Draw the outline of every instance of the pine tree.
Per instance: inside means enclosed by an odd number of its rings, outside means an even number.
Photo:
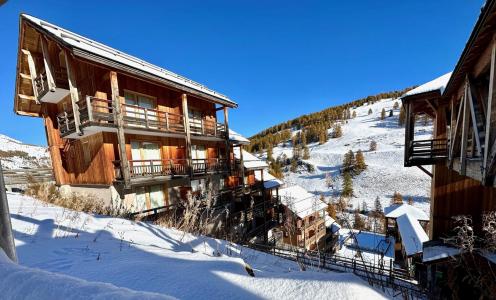
[[[277,160],[269,164],[269,173],[275,177],[279,179],[283,179],[284,176],[283,175],[281,164],[279,160]]]
[[[305,147],[306,147],[307,143],[306,131],[304,130],[302,130],[301,133],[300,137],[302,146]]]
[[[272,161],[273,159],[273,148],[271,144],[269,144],[269,146],[267,148],[267,159],[268,161]]]
[[[295,172],[297,171],[298,163],[297,159],[293,158],[292,160],[291,158],[290,171],[294,173]]]
[[[361,150],[358,150],[355,157],[356,162],[355,164],[355,168],[354,168],[356,173],[359,174],[364,171],[367,167],[363,153]]]
[[[384,120],[386,116],[386,112],[384,108],[383,108],[381,112],[381,114],[380,119],[383,120]]]
[[[398,109],[399,108],[399,104],[396,100],[393,105],[393,109]]]
[[[355,212],[354,219],[354,229],[361,230],[365,229],[365,223],[363,219],[359,214],[358,212]]]
[[[373,139],[370,143],[369,150],[372,151],[376,151],[377,149],[377,142],[374,140]]]
[[[334,138],[337,138],[342,137],[343,134],[342,129],[340,125],[341,124],[336,124],[334,127]]]
[[[306,145],[305,145],[303,149],[303,156],[302,158],[306,160],[308,160],[310,158],[309,149]]]
[[[368,207],[366,202],[364,199],[362,202],[361,209],[361,213],[364,214],[368,211]]]
[[[327,130],[324,130],[320,132],[319,137],[319,144],[325,144],[323,143],[327,142]]]
[[[356,118],[357,114],[356,111],[353,111],[352,116],[352,118]]]
[[[399,126],[403,126],[405,125],[406,117],[404,107],[402,106],[400,110],[399,119]]]
[[[344,173],[343,182],[343,186],[341,195],[344,197],[351,197],[353,194],[353,187],[352,178],[348,171]]]
[[[368,115],[371,115],[373,112],[371,108],[368,110]]]
[[[391,204],[403,204],[403,200],[402,195],[398,192],[394,192],[393,196],[391,200]]]
[[[389,115],[389,117],[392,117],[393,115],[393,110],[390,110]]]
[[[299,145],[293,147],[293,159],[299,159],[301,155],[301,149]]]
[[[345,154],[343,160],[343,164],[342,168],[345,173],[348,173],[353,171],[356,164],[355,156],[352,150],[350,150],[346,153]]]
[[[374,203],[375,209],[375,213],[378,215],[383,213],[383,210],[382,205],[380,201],[380,198],[377,196]]]
[[[407,202],[409,205],[413,205],[414,201],[412,197],[410,196],[407,201]]]

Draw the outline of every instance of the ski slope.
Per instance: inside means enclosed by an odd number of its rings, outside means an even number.
[[[51,165],[51,161],[48,148],[40,146],[26,144],[22,142],[1,134],[0,135],[0,159],[1,159],[3,168],[8,169],[31,168],[46,167]]]
[[[396,101],[401,106],[401,99],[385,99],[372,104],[355,108],[356,117],[342,123],[343,136],[339,138],[330,138],[323,146],[317,143],[309,144],[310,158],[307,162],[315,165],[315,173],[309,173],[302,169],[297,173],[285,172],[284,180],[288,185],[297,184],[317,195],[322,194],[332,200],[336,200],[339,196],[341,190],[342,178],[340,171],[344,154],[350,150],[356,151],[360,149],[363,151],[367,168],[364,172],[353,178],[353,184],[354,194],[349,203],[354,208],[361,207],[364,200],[369,209],[373,209],[375,200],[378,196],[383,207],[388,206],[395,190],[403,195],[404,202],[411,196],[414,201],[414,205],[429,214],[430,205],[429,200],[431,178],[415,167],[407,168],[403,167],[404,159],[404,127],[398,126],[399,109],[393,110],[393,116],[389,118],[389,112]],[[432,123],[424,127],[421,121],[416,123],[415,130],[415,139],[429,139],[432,135]],[[273,148],[273,156],[277,157],[283,153],[292,158],[292,147],[280,145]],[[328,188],[325,179],[327,172],[334,178],[334,188]],[[377,141],[377,151],[369,151],[369,147],[372,140]],[[383,107],[387,111],[385,120],[379,120]],[[369,109],[373,110],[372,114],[368,114]]]
[[[163,228],[149,223],[82,213],[47,204],[21,194],[9,193],[8,197],[19,263],[24,266],[62,274],[93,282],[102,282],[137,291],[157,293],[183,299],[383,299],[389,297],[352,274],[328,272],[309,269],[302,272],[296,263],[220,240],[186,234],[176,230]],[[253,268],[255,277],[251,277],[244,268],[247,263]]]

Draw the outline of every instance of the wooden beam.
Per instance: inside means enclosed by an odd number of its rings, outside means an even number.
[[[449,166],[452,167],[453,165],[454,154],[454,150],[457,148],[458,136],[458,132],[461,128],[461,122],[463,107],[464,107],[463,102],[463,98],[462,100],[459,107],[457,116],[455,128],[451,142],[450,149],[450,157],[451,157]],[[453,101],[455,101],[454,98]]]
[[[480,142],[480,134],[477,126],[477,122],[474,105],[471,88],[470,82],[468,78],[466,80],[467,88],[466,95],[467,93],[467,98],[469,103],[471,115],[473,130],[474,137],[476,142],[475,144],[476,144],[477,153],[479,157],[482,156],[482,148]]]
[[[462,134],[461,141],[460,164],[460,172],[461,176],[466,174],[467,152],[467,146],[469,126],[469,119],[470,117],[469,112],[469,108],[467,103],[468,99],[467,94],[467,82],[465,85],[465,91],[463,99],[463,113]]]
[[[224,106],[224,123],[226,134],[225,140],[226,146],[226,155],[229,172],[231,171],[231,164],[230,147],[229,132],[228,113],[228,107],[226,106]]]
[[[28,66],[30,74],[31,81],[33,90],[33,95],[34,93],[36,103],[39,104],[38,96],[38,92],[36,86],[35,80],[37,75],[35,63],[30,51],[24,49],[20,50],[27,56]]]
[[[482,180],[484,185],[486,182],[489,165],[489,155],[490,151],[494,150],[494,144],[490,149],[491,137],[491,118],[493,102],[496,104],[496,100],[493,98],[496,98],[495,80],[496,72],[496,42],[493,38],[492,47],[490,65],[490,75],[489,84],[488,99],[486,115],[485,136],[485,141],[483,163],[483,169]]]
[[[184,127],[186,135],[185,137],[186,147],[186,155],[188,167],[191,176],[192,174],[192,160],[191,139],[191,133],[189,117],[189,112],[188,105],[187,94],[183,93],[181,96],[182,101],[183,119]]]
[[[34,96],[26,95],[22,94],[18,94],[18,97],[26,100],[30,100],[31,101],[36,100],[36,97]]]
[[[409,158],[409,154],[410,149],[409,145],[412,138],[410,135],[410,131],[409,129],[411,125],[411,117],[410,119],[411,107],[410,109],[411,104],[407,101],[404,105],[406,119],[405,130],[405,134],[404,155],[404,161],[405,167],[407,163]]]
[[[80,124],[80,120],[78,104],[79,100],[79,94],[76,81],[75,72],[74,74],[75,69],[73,59],[67,50],[65,50],[65,60],[69,86],[72,107],[74,116],[75,128],[77,134],[82,135]]]
[[[424,166],[418,165],[417,167],[426,174],[432,178],[433,176],[434,175],[423,167]]]
[[[120,99],[120,94],[119,90],[117,73],[114,71],[110,71],[110,78],[112,102],[113,115],[114,121],[117,127],[117,135],[118,147],[120,159],[120,165],[124,182],[124,187],[129,190],[131,188],[130,179],[130,168],[128,159],[126,151],[126,146],[124,130],[124,123],[121,104]]]
[[[437,109],[437,107],[430,101],[432,100],[427,99],[425,100],[429,107],[433,110],[434,114],[436,113]]]
[[[43,56],[44,65],[47,78],[46,81],[47,79],[48,86],[50,91],[55,92],[56,88],[55,80],[54,79],[53,74],[54,74],[51,61],[50,58],[48,44],[46,39],[42,34],[41,36],[41,45]]]

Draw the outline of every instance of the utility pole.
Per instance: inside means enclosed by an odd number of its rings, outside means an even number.
[[[2,168],[1,161],[0,162],[0,247],[7,255],[12,261],[17,263],[17,258],[15,248],[14,239],[12,231],[11,221],[10,216],[5,185]]]

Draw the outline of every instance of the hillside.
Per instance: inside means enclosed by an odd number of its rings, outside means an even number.
[[[50,156],[47,148],[40,146],[26,144],[24,143],[4,135],[0,134],[0,159],[1,159],[3,168],[8,169],[31,168],[46,167],[51,165]]]
[[[353,179],[353,186],[354,192],[349,203],[353,208],[362,208],[362,202],[366,203],[369,209],[373,209],[375,198],[379,197],[383,207],[388,206],[394,191],[402,194],[405,202],[409,196],[414,199],[414,205],[429,213],[430,177],[416,168],[403,168],[404,144],[404,127],[398,126],[400,109],[394,109],[392,118],[388,116],[395,102],[401,103],[400,99],[386,99],[370,104],[366,103],[350,111],[356,113],[356,117],[341,123],[343,134],[341,138],[330,138],[325,144],[313,143],[308,145],[310,158],[304,161],[311,164],[315,167],[315,172],[307,172],[305,168],[300,167],[297,172],[290,172],[289,168],[285,167],[284,180],[288,185],[297,184],[317,195],[323,195],[332,201],[336,201],[342,189],[342,177],[340,173],[344,154],[350,150],[356,151],[360,149],[364,152],[365,161],[368,167],[365,171]],[[284,153],[288,158],[292,157],[293,150],[291,142],[281,143],[273,148],[273,157],[276,158]],[[416,135],[419,139],[431,137],[432,132],[432,124],[425,126],[419,121],[416,127]],[[328,188],[326,184],[326,176],[333,176],[333,187]],[[369,151],[370,141],[377,141],[377,151]],[[387,111],[385,120],[379,119],[383,108]],[[368,114],[370,108],[373,114]],[[330,128],[327,133],[333,133]],[[294,136],[297,131],[291,132]],[[261,156],[266,157],[266,152]]]
[[[181,299],[361,299],[381,299],[390,297],[371,287],[364,281],[350,273],[339,273],[320,271],[309,268],[302,272],[296,263],[220,240],[199,236],[195,236],[149,223],[82,213],[43,203],[33,198],[9,192],[8,197],[19,261],[21,265],[71,276],[90,281],[103,282],[134,290],[165,294]],[[255,277],[249,276],[244,265],[249,264],[253,269]]]

